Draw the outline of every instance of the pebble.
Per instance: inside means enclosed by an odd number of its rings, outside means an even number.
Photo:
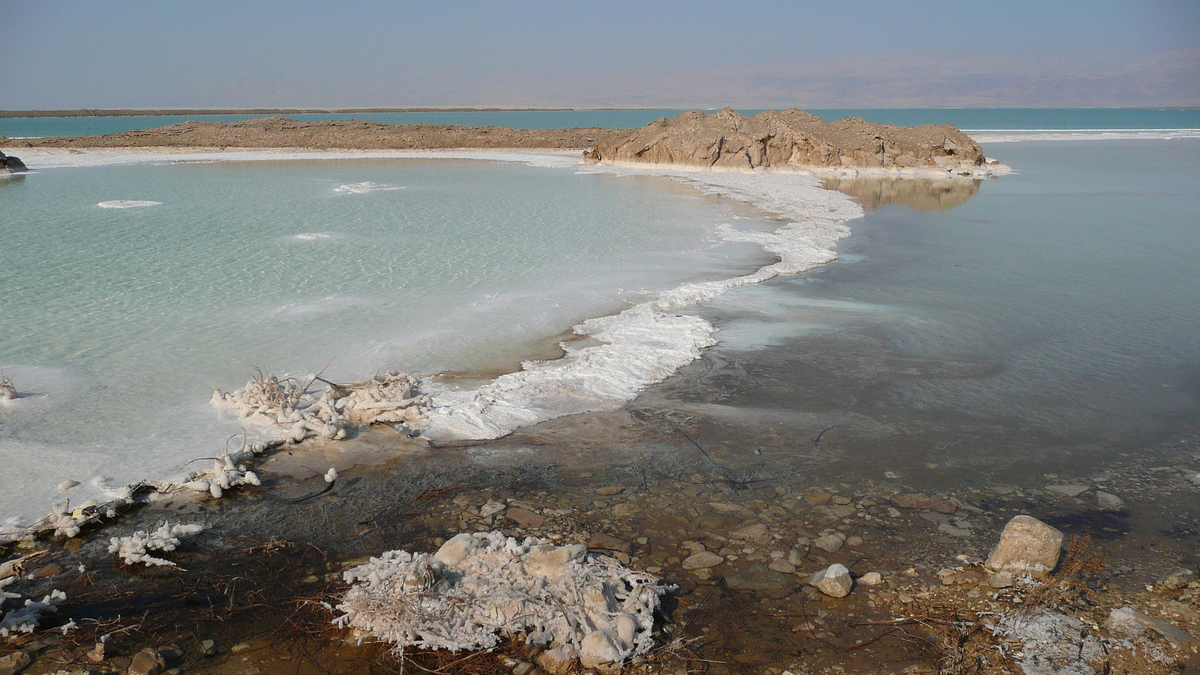
[[[858,581],[862,584],[869,586],[875,586],[881,584],[883,580],[882,574],[878,572],[870,572],[860,577]]]
[[[1090,486],[1077,484],[1072,484],[1068,485],[1056,485],[1046,486],[1045,489],[1050,492],[1054,492],[1060,494],[1070,497],[1076,497],[1090,489]]]
[[[810,576],[807,583],[827,596],[839,598],[849,594],[853,586],[853,580],[847,568],[840,564],[834,564],[823,570],[819,571]]]
[[[690,570],[697,570],[703,568],[709,568],[724,563],[725,559],[718,555],[707,551],[701,551],[690,556],[682,562],[683,569]]]
[[[790,574],[795,572],[797,568],[795,565],[784,559],[781,558],[773,560],[768,567],[772,571]]]
[[[1113,494],[1102,491],[1097,491],[1096,495],[1098,507],[1103,510],[1110,511],[1119,511],[1123,509],[1125,505],[1121,498]]]
[[[610,496],[619,494],[623,492],[625,488],[622,486],[616,485],[614,486],[607,486],[601,487],[595,490],[596,494],[604,496]]]
[[[833,553],[839,550],[844,544],[846,540],[845,536],[838,533],[834,533],[825,535],[813,540],[812,545],[829,553]]]
[[[833,497],[831,493],[823,491],[810,491],[804,495],[804,500],[807,504],[815,506],[828,504]]]

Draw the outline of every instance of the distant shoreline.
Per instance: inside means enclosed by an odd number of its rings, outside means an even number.
[[[38,110],[0,110],[0,118],[75,117],[157,116],[198,115],[260,115],[317,114],[362,114],[407,113],[474,112],[558,112],[584,110],[650,110],[659,108],[517,108],[495,107],[414,107],[410,108],[220,108],[100,109]]]
[[[603,111],[679,110],[692,109],[696,106],[656,107],[409,107],[313,108],[126,108],[109,109],[101,108],[34,110],[0,110],[0,118],[167,116],[192,115],[278,115],[301,114],[372,114],[405,113],[492,112],[548,112]],[[1057,110],[1198,110],[1200,106],[1149,106],[1058,108],[1034,107],[991,107],[969,108],[958,107],[906,108],[883,107],[879,108],[851,107],[813,108],[823,110],[902,110],[919,109],[942,110],[1034,110],[1038,109]]]

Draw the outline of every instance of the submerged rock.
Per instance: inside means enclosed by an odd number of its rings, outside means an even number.
[[[840,564],[834,564],[823,570],[819,571],[810,576],[807,583],[826,595],[837,598],[845,597],[851,592],[853,585],[853,580],[847,567]]]
[[[1038,579],[1056,567],[1060,555],[1063,537],[1062,532],[1028,515],[1018,515],[1011,519],[1006,525],[996,546],[991,552],[986,563],[987,567],[997,572],[1010,572],[1016,575],[1027,575]]]
[[[0,173],[21,173],[29,170],[20,159],[14,156],[7,156],[2,152],[0,152]]]
[[[786,166],[798,167],[920,169],[970,174],[982,173],[986,160],[979,145],[952,125],[908,127],[869,123],[853,116],[830,124],[801,110],[770,111],[746,117],[729,108],[708,115],[695,110],[670,119],[665,118],[617,138],[600,142],[584,154],[584,159],[604,163],[642,163],[687,165],[718,169],[749,169]]]

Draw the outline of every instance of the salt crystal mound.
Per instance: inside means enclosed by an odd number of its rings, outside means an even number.
[[[67,596],[60,590],[54,589],[40,601],[26,599],[24,606],[6,613],[0,620],[0,637],[8,639],[31,633],[37,629],[43,616],[58,611],[57,604],[66,600]],[[0,605],[6,597],[19,597],[14,594],[0,592]]]
[[[403,186],[399,186],[375,183],[368,181],[366,182],[342,185],[332,191],[338,194],[366,194],[379,191],[392,191],[405,189]]]
[[[117,555],[126,565],[142,564],[146,566],[177,566],[174,562],[150,555],[149,551],[153,550],[169,552],[175,550],[183,539],[202,532],[205,528],[202,524],[178,524],[173,526],[165,520],[158,528],[152,531],[140,530],[129,536],[111,539],[108,553]]]
[[[151,201],[127,200],[111,200],[98,203],[97,206],[102,208],[123,209],[147,207],[161,205],[163,202]]]
[[[383,423],[417,427],[424,422],[429,399],[416,391],[417,381],[405,373],[390,371],[385,374],[343,385],[330,383],[318,396],[308,391],[318,377],[312,376],[303,383],[291,378],[280,379],[273,375],[261,374],[239,390],[228,394],[214,388],[212,404],[230,411],[272,433],[275,442],[299,443],[307,438],[338,440],[346,438],[355,427]],[[261,452],[262,443],[250,449]]]
[[[718,233],[724,240],[757,243],[780,259],[748,275],[723,280],[691,283],[658,294],[657,299],[636,305],[614,316],[591,319],[573,328],[575,333],[595,338],[603,344],[576,349],[564,344],[565,357],[551,362],[525,362],[521,371],[504,375],[475,390],[455,390],[427,379],[420,384],[431,400],[431,409],[421,435],[435,441],[499,438],[520,427],[571,414],[618,408],[648,386],[662,381],[699,356],[702,349],[715,345],[715,327],[700,317],[676,314],[672,311],[716,298],[731,288],[761,283],[781,274],[797,274],[837,259],[836,243],[851,233],[846,222],[863,216],[863,209],[844,194],[820,189],[817,176],[791,172],[716,172],[675,168],[583,167],[584,172],[659,175],[696,186],[706,192],[742,201],[796,220],[772,232],[744,232],[725,225]]]
[[[584,545],[555,546],[544,540],[528,538],[520,542],[499,532],[484,533],[462,533],[447,541],[434,555],[392,550],[344,573],[345,580],[353,585],[336,608],[345,614],[334,621],[341,627],[352,627],[397,645],[398,650],[409,646],[457,651],[467,649],[489,649],[499,644],[500,634],[526,633],[526,643],[545,645],[557,661],[568,661],[579,656],[584,665],[619,664],[652,648],[653,614],[660,604],[660,597],[670,589],[653,576],[627,569],[604,556],[589,556]]]

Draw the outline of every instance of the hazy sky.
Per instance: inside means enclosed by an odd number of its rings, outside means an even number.
[[[0,109],[111,107],[469,106],[806,107],[1200,105],[1200,0],[1025,0],[753,2],[473,2],[295,1],[291,2],[140,0],[0,0]]]

